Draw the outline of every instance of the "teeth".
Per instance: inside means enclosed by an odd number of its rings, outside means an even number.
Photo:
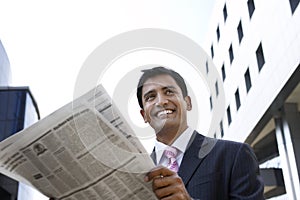
[[[163,110],[165,111],[160,111],[158,114],[158,116],[169,114],[170,114],[174,111],[170,110]]]

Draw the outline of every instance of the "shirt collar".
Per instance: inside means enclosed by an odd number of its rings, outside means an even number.
[[[171,146],[176,148],[182,153],[184,153],[191,137],[194,131],[192,128],[188,127],[173,143]],[[163,143],[156,140],[155,142],[155,146],[156,160],[158,164],[160,161],[164,151],[167,146],[167,145]]]

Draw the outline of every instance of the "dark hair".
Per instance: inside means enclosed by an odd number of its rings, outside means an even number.
[[[144,83],[148,80],[148,79],[158,75],[170,75],[175,81],[180,88],[182,92],[183,97],[186,97],[188,94],[186,85],[184,80],[181,75],[180,75],[176,72],[170,69],[168,69],[164,67],[158,66],[160,67],[156,67],[149,69],[142,70],[143,73],[139,80],[137,88],[137,96],[138,102],[141,108],[143,109],[142,92]]]

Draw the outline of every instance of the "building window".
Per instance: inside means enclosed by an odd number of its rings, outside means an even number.
[[[216,31],[217,37],[218,42],[220,38],[220,33],[219,26],[218,26]]]
[[[209,101],[210,99],[210,108],[212,111],[213,107],[212,96],[211,95]]]
[[[252,0],[248,0],[247,4],[248,6],[249,16],[251,20],[251,18],[254,12],[255,8],[254,1]]]
[[[260,71],[265,63],[265,61],[263,51],[262,45],[261,42],[258,48],[257,47],[256,54],[257,62],[259,70]]]
[[[211,57],[213,58],[214,57],[214,53],[213,44],[211,46]]]
[[[240,100],[239,89],[237,89],[235,93],[236,107],[238,111],[239,109],[241,104]]]
[[[206,74],[208,74],[209,70],[208,65],[208,61],[206,61],[205,64],[206,70]]]
[[[243,33],[242,24],[240,20],[238,27],[237,28],[237,29],[239,41],[240,44],[243,37]]]
[[[226,76],[225,67],[223,62],[223,64],[221,69],[222,73],[222,77],[223,81],[225,80]]]
[[[218,81],[216,81],[215,84],[216,96],[218,96],[219,92],[218,85]]]
[[[227,113],[228,125],[230,125],[232,120],[231,116],[230,105],[229,105],[227,109]]]
[[[296,9],[298,5],[300,0],[289,0],[291,9],[292,11],[292,15]]]
[[[248,68],[244,75],[246,87],[247,93],[248,93],[252,85],[251,83],[251,79],[250,75],[249,68]]]
[[[224,21],[225,23],[228,15],[227,14],[227,8],[225,3],[223,10]]]
[[[229,50],[229,54],[230,62],[231,64],[234,58],[232,46],[232,44],[231,43]]]
[[[223,139],[224,134],[223,125],[223,121],[221,119],[220,124],[220,130],[221,136]]]

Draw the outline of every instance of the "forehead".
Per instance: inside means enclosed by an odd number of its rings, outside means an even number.
[[[143,94],[151,90],[163,89],[163,88],[171,86],[179,90],[180,90],[180,88],[177,84],[173,77],[169,75],[165,74],[160,75],[154,76],[146,80],[144,84],[143,85],[143,90],[142,92]]]

